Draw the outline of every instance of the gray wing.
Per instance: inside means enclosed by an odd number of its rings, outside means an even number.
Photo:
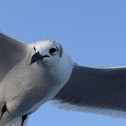
[[[2,33],[0,33],[0,83],[4,77],[12,67],[20,61],[25,57],[26,53],[27,46],[28,44],[20,42],[14,39],[7,36]]]
[[[80,111],[82,111],[94,113],[107,115],[115,117],[126,118],[126,71],[126,67],[100,68],[93,68],[76,65],[75,65],[70,79],[68,82],[62,89],[55,97],[51,102],[52,103],[56,105],[57,105],[57,107],[69,110]]]

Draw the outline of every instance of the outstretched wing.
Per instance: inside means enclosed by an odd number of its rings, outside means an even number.
[[[57,107],[69,110],[80,111],[82,111],[94,113],[108,115],[115,117],[117,117],[126,118],[126,71],[126,67],[100,68],[93,68],[76,65],[75,65],[70,79],[66,85],[63,88],[55,97],[51,102],[52,103],[56,105],[57,105]]]
[[[4,77],[12,67],[24,58],[26,53],[26,49],[28,44],[21,42],[18,41],[5,35],[2,33],[0,33],[0,83]]]

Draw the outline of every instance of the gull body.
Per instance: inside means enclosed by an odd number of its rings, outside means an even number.
[[[6,76],[2,81],[0,85],[0,91],[2,95],[0,97],[0,102],[3,104],[0,104],[0,108],[2,109],[3,105],[7,105],[6,106],[7,111],[4,112],[1,118],[0,125],[1,126],[5,125],[8,122],[15,120],[17,118],[22,118],[22,116],[31,114],[33,112],[38,109],[41,105],[49,100],[50,100],[58,93],[68,80],[70,77],[72,70],[73,64],[70,57],[67,54],[62,48],[60,44],[54,41],[48,40],[44,40],[36,43],[30,44],[27,48],[28,53],[26,55],[24,59],[18,63],[8,72]],[[34,54],[38,53],[38,51],[40,56],[49,56],[30,64],[30,63]],[[55,47],[57,48],[57,52],[54,53],[57,53],[53,55],[49,54],[49,50],[52,48],[56,48]]]
[[[87,112],[99,114],[106,115],[118,118],[126,118],[126,99],[125,101],[126,93],[126,67],[97,67],[97,68],[82,66],[77,64],[72,61],[69,55],[65,52],[63,48],[58,42],[50,40],[43,40],[35,43],[29,44],[18,41],[5,35],[0,32],[0,126],[26,126],[27,122],[28,116],[35,111],[43,104],[48,101],[49,101],[56,106],[63,109],[75,111]]]

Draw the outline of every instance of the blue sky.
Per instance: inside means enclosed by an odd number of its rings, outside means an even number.
[[[61,0],[24,0],[20,1],[14,0],[5,0],[0,2],[0,31],[16,39],[29,43],[44,39],[52,39],[57,41],[61,43],[65,49],[76,63],[87,66],[97,67],[122,66],[126,66],[126,4],[126,0]],[[47,103],[38,110],[38,111],[31,115],[29,121],[28,126],[91,126],[125,126],[126,124],[126,120],[122,119],[113,118],[94,114],[75,112],[60,110]]]

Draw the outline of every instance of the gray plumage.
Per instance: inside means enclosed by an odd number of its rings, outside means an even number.
[[[98,68],[94,68],[81,66],[76,64],[77,65],[74,65],[72,74],[69,81],[67,83],[62,89],[55,97],[51,103],[52,103],[58,107],[63,109],[77,111],[83,111],[87,112],[100,114],[107,115],[114,117],[122,118],[126,118],[126,102],[125,98],[126,86],[126,67],[122,67]]]
[[[72,66],[73,66],[70,58],[64,51],[62,54],[62,59],[61,56],[61,49],[60,51],[61,46],[59,43],[49,40],[45,40],[30,44],[27,44],[19,42],[13,39],[8,37],[1,33],[0,36],[0,49],[1,47],[0,54],[0,63],[1,69],[0,76],[1,74],[0,95],[0,116],[1,118],[0,122],[0,126],[6,125],[10,126],[13,121],[17,120],[22,119],[22,122],[21,126],[25,126],[23,124],[27,116],[37,110],[41,105],[54,97],[64,85],[68,80],[71,74],[72,70]],[[70,68],[70,70],[66,69]],[[59,75],[62,74],[62,76]]]
[[[26,120],[28,116],[39,108],[43,104],[48,101],[57,106],[64,109],[78,111],[90,112],[112,116],[117,117],[126,118],[126,111],[125,113],[126,105],[125,97],[126,83],[126,67],[100,68],[94,68],[82,66],[73,63],[69,56],[64,50],[60,44],[55,41],[49,40],[45,40],[34,43],[29,44],[20,42],[5,35],[0,32],[0,115],[1,119],[0,122],[0,126],[26,126]]]

